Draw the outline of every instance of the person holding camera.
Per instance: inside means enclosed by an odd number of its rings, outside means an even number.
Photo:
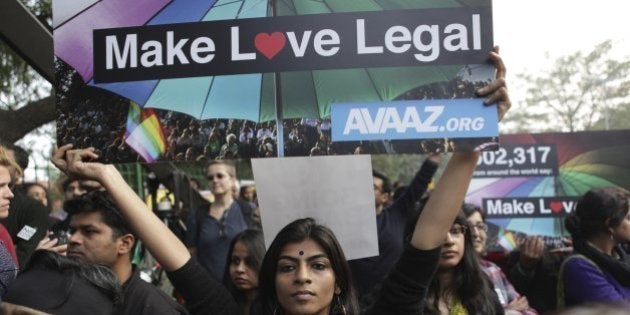
[[[570,238],[544,238],[540,236],[530,235],[520,242],[519,249],[510,252],[506,259],[505,268],[507,277],[517,291],[521,293],[527,297],[530,306],[540,312],[552,311],[556,309],[557,299],[555,294],[558,278],[558,272],[563,261],[572,251],[571,242]],[[545,242],[545,240],[550,240],[553,242]]]

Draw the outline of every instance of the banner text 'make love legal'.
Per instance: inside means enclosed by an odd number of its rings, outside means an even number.
[[[174,24],[94,30],[94,62],[96,83],[232,74],[371,67],[415,66],[430,64],[479,64],[487,61],[487,52],[492,48],[492,16],[490,7],[465,7],[444,9],[423,9],[388,11],[321,14]]]

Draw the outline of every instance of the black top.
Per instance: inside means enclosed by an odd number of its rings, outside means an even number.
[[[119,285],[114,274],[107,275],[108,268],[104,274],[100,269],[105,267],[85,264],[86,269],[80,270],[82,268],[73,263],[69,264],[70,258],[61,257],[56,253],[41,250],[32,260],[27,269],[22,271],[12,284],[2,301],[31,308],[51,314],[78,315],[88,314],[93,315],[108,315],[115,314],[114,296]],[[92,278],[100,282],[98,286],[86,278]]]
[[[360,296],[368,293],[373,290],[375,286],[383,281],[392,267],[399,258],[403,251],[404,237],[404,230],[411,213],[414,204],[421,199],[438,167],[437,163],[426,159],[412,181],[403,194],[388,207],[381,212],[377,217],[377,227],[379,251],[379,255],[372,257],[353,260],[349,261],[353,276],[353,283]]]
[[[16,253],[20,266],[24,267],[35,250],[39,242],[46,234],[48,227],[48,210],[41,203],[30,197],[16,190],[12,199],[8,217],[1,220],[0,221],[6,228],[11,236],[16,249]],[[29,233],[30,229],[34,229],[34,233]]]
[[[557,299],[556,290],[560,267],[567,255],[563,253],[550,253],[546,250],[540,260],[533,269],[529,270],[522,267],[519,262],[520,258],[520,251],[511,252],[506,261],[506,275],[509,280],[517,291],[527,297],[530,307],[535,309],[541,313],[557,309]]]
[[[232,296],[224,286],[212,278],[196,260],[190,259],[186,264],[179,269],[171,272],[167,272],[167,275],[173,285],[186,301],[186,305],[191,314],[195,315],[210,314],[219,315],[224,314],[229,315],[242,313],[242,311],[237,305]]]
[[[419,250],[406,243],[402,254],[383,283],[375,304],[367,313],[375,315],[380,314],[396,315],[423,314],[425,298],[432,279],[437,269],[441,251],[441,246],[431,250]]]
[[[135,269],[131,277],[123,285],[123,299],[121,308],[118,314],[127,314],[132,315],[147,314],[145,315],[154,314],[188,314],[185,308],[177,303],[157,287],[145,281],[140,278],[138,268],[133,268]]]

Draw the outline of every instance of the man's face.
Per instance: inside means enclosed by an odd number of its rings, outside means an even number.
[[[192,149],[193,148],[189,148],[186,152],[185,155],[185,159],[191,161],[189,160],[194,160],[194,153]]]
[[[244,188],[243,197],[246,200],[252,202],[254,202],[255,198],[255,191],[254,187],[250,186]]]
[[[10,201],[14,196],[9,186],[11,182],[11,178],[10,174],[9,169],[3,166],[0,166],[0,218],[5,218],[8,216],[9,212]]]
[[[109,226],[104,223],[100,212],[90,212],[72,215],[70,222],[70,236],[68,242],[68,248],[67,255],[72,258],[81,260],[90,263],[102,264],[111,267],[118,258],[121,241],[122,236],[118,237],[114,237],[114,232]]]
[[[27,189],[26,193],[28,196],[38,201],[44,205],[44,206],[48,206],[48,202],[46,190],[42,187],[38,185],[32,185]]]
[[[86,193],[86,191],[81,185],[80,181],[79,180],[75,180],[71,182],[70,183],[65,190],[64,195],[66,200],[71,200],[76,198]]]
[[[383,181],[382,179],[377,177],[373,177],[373,185],[374,189],[375,203],[376,207],[379,207],[386,204],[387,200],[388,202],[389,194],[383,191]]]

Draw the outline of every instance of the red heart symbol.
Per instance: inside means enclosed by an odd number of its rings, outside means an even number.
[[[563,206],[561,202],[550,202],[550,209],[555,213],[559,213],[563,208]]]
[[[266,57],[271,60],[276,54],[280,52],[286,43],[286,39],[283,33],[279,32],[275,32],[271,34],[265,33],[260,33],[255,36],[255,45],[256,49],[260,52]]]

